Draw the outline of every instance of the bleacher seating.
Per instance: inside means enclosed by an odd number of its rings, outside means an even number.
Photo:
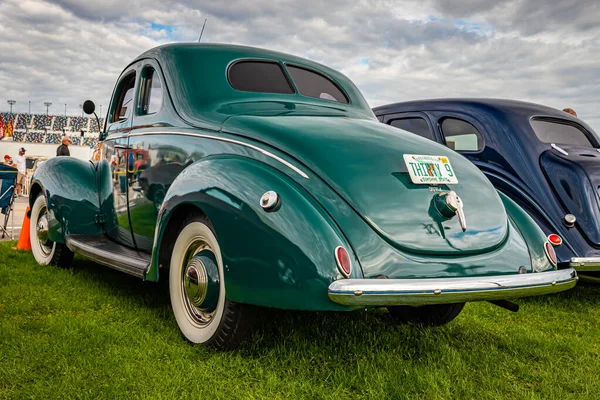
[[[90,132],[93,133],[99,133],[98,124],[95,118],[90,118]],[[100,124],[100,126],[104,126],[104,118],[99,118]]]
[[[73,132],[78,132],[82,130],[83,129],[87,129],[88,119],[87,117],[81,117],[77,116],[79,117],[71,117],[70,122],[71,127],[70,131]]]
[[[44,114],[36,114],[32,117],[34,118],[33,125],[33,129],[36,130],[42,130],[46,129],[46,127],[51,125],[52,119],[52,117],[48,115]]]
[[[59,144],[64,133],[71,135],[73,145],[78,145],[92,147],[98,143],[98,134],[99,130],[95,118],[84,117],[80,116],[70,116],[60,115],[54,116],[43,114],[14,113],[0,112],[0,119],[2,119],[5,127],[9,121],[13,123],[13,138],[4,138],[0,137],[0,140],[10,140],[18,142],[27,143]],[[102,129],[105,122],[103,117],[100,121]],[[85,136],[80,136],[82,130]]]
[[[13,122],[14,125],[14,121],[16,114],[6,113],[0,113],[0,117],[3,121],[3,125],[6,126],[9,122]]]
[[[17,114],[16,117],[16,122],[15,129],[26,129],[26,127],[31,124],[30,123],[31,115],[27,114]]]
[[[52,130],[55,131],[62,131],[66,128],[68,121],[69,117],[62,115],[60,116],[56,116],[54,117],[54,121],[52,126]]]

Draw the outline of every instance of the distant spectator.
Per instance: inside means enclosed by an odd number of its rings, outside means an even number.
[[[14,166],[13,161],[10,155],[5,155],[4,158],[3,164],[7,166],[15,167]]]
[[[577,113],[571,108],[566,108],[562,110],[562,111],[574,116],[577,117]]]
[[[26,152],[25,148],[21,147],[17,156],[14,157],[14,162],[16,166],[17,170],[16,191],[16,196],[23,196],[22,192],[23,186],[26,180],[26,163],[25,152]]]
[[[62,137],[62,145],[58,146],[56,155],[59,156],[70,156],[70,152],[68,147],[71,143],[71,141],[70,137],[66,135]]]

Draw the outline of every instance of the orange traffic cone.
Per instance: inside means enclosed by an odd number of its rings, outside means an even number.
[[[29,212],[31,208],[27,207],[24,218],[21,230],[16,249],[19,250],[31,250],[30,231],[30,223]]]

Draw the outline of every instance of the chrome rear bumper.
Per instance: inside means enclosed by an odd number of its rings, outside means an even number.
[[[328,292],[330,299],[336,303],[345,305],[362,306],[424,305],[496,300],[543,295],[563,291],[574,287],[578,279],[576,271],[572,268],[563,270],[515,275],[480,277],[418,279],[343,279],[335,281],[329,286]]]
[[[576,270],[581,272],[588,271],[600,271],[600,257],[573,257],[571,259],[570,266]]]

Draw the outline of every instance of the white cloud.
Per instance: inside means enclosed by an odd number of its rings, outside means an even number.
[[[69,113],[77,114],[83,100],[90,97],[98,104],[107,104],[116,78],[128,62],[147,49],[169,41],[196,41],[205,17],[209,20],[202,40],[265,47],[314,59],[344,72],[354,80],[372,106],[404,100],[440,97],[500,97],[537,102],[558,108],[571,107],[600,132],[600,116],[596,111],[600,94],[600,53],[600,6],[596,1],[568,0],[551,4],[537,0],[514,0],[507,2],[487,0],[365,1],[298,2],[290,0],[272,1],[263,0],[218,2],[189,0],[175,3],[152,0],[83,2],[75,0],[36,1],[4,0],[0,5],[0,85],[4,109],[8,98],[17,100],[16,110],[26,111],[28,101],[32,100],[32,111],[44,111],[43,101],[52,101],[54,113],[62,113],[67,102]]]

